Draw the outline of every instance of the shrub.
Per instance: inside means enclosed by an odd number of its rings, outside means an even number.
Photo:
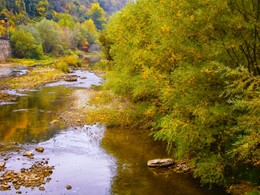
[[[13,49],[13,53],[16,57],[23,58],[31,58],[38,59],[42,58],[43,54],[43,52],[41,44],[37,44],[37,43],[32,34],[29,33],[22,29],[17,29],[12,35],[11,40],[11,44]]]
[[[81,62],[77,55],[70,55],[62,57],[62,60],[69,66],[78,67],[82,66]]]

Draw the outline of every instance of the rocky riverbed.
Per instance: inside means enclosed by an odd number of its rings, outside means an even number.
[[[0,191],[10,191],[19,194],[28,191],[23,188],[29,188],[33,189],[36,188],[40,191],[45,191],[45,184],[51,181],[51,176],[55,167],[55,166],[49,164],[49,160],[48,155],[45,156],[43,147],[37,147],[34,149],[26,150],[22,144],[10,142],[0,142],[1,147],[0,152]],[[80,76],[72,76],[78,79],[76,79],[67,81],[66,79],[58,81],[51,84],[46,85],[46,87],[52,87],[52,85],[74,85],[72,86],[78,89],[73,90],[71,94],[67,94],[65,98],[72,100],[65,108],[62,112],[58,111],[55,112],[56,118],[55,120],[50,121],[50,128],[54,128],[62,122],[63,127],[80,126],[84,126],[85,116],[90,107],[87,103],[90,97],[95,91],[89,88],[93,85],[97,85],[100,83],[101,79],[97,77],[92,73],[81,70],[77,72]],[[8,93],[8,91],[2,84],[1,88],[5,90],[0,92],[0,105],[17,103],[16,100],[20,93]],[[5,80],[8,80],[12,75],[11,68],[7,67],[0,69],[0,77]],[[29,112],[28,108],[24,109],[15,109],[19,112]],[[71,190],[72,186],[69,184],[63,187],[67,190]],[[22,95],[28,96],[28,89]],[[14,163],[20,168],[17,169],[13,168]],[[39,110],[39,112],[50,112],[43,110]],[[86,72],[87,76],[83,76]],[[22,79],[21,75],[17,75]],[[14,109],[12,113],[16,113]],[[24,82],[29,78],[25,77],[26,79]]]

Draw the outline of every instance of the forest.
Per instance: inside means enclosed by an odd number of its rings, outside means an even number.
[[[122,0],[117,1],[105,0],[96,1],[86,0],[77,1],[73,0],[67,1],[63,0],[57,1],[49,0],[13,0],[9,1],[5,0],[0,0],[0,37],[5,38],[10,38],[12,48],[13,48],[13,57],[40,59],[44,57],[44,55],[61,56],[72,52],[78,49],[82,51],[87,51],[90,45],[94,44],[97,37],[97,31],[101,30],[111,14],[125,5],[126,1]]]
[[[97,43],[102,45],[103,59],[94,66],[105,71],[105,82],[100,92],[95,95],[90,101],[99,107],[90,111],[87,117],[90,123],[98,121],[109,127],[120,127],[132,129],[149,129],[154,139],[166,143],[168,154],[189,163],[193,169],[192,173],[195,178],[199,178],[202,184],[213,186],[229,186],[244,181],[259,187],[260,175],[260,38],[260,0],[252,0],[138,0],[126,4],[126,0],[117,1],[107,0],[66,0],[55,1],[51,0],[14,0],[8,1],[0,0],[0,33],[2,37],[7,35],[7,22],[14,57],[40,59],[47,55],[52,56],[66,56],[78,50],[87,52],[90,45]],[[60,64],[61,68],[67,68]]]

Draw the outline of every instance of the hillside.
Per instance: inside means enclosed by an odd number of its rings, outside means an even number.
[[[92,3],[98,3],[103,8],[107,15],[109,15],[125,6],[125,5],[128,0],[0,0],[0,32],[4,30],[4,26],[5,24],[4,20],[6,17],[9,21],[9,25],[11,29],[18,25],[23,24],[27,24],[33,22],[42,20],[44,18],[51,20],[58,20],[57,17],[60,14],[70,14],[73,18],[74,22],[83,22],[88,19],[89,19],[88,12],[90,8]]]

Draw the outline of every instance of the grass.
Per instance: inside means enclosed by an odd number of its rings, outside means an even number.
[[[45,58],[40,60],[30,59],[24,59],[12,58],[8,59],[8,63],[9,62],[16,65],[31,66],[39,65],[42,66],[49,66],[57,62],[58,60],[55,58],[45,57]]]

